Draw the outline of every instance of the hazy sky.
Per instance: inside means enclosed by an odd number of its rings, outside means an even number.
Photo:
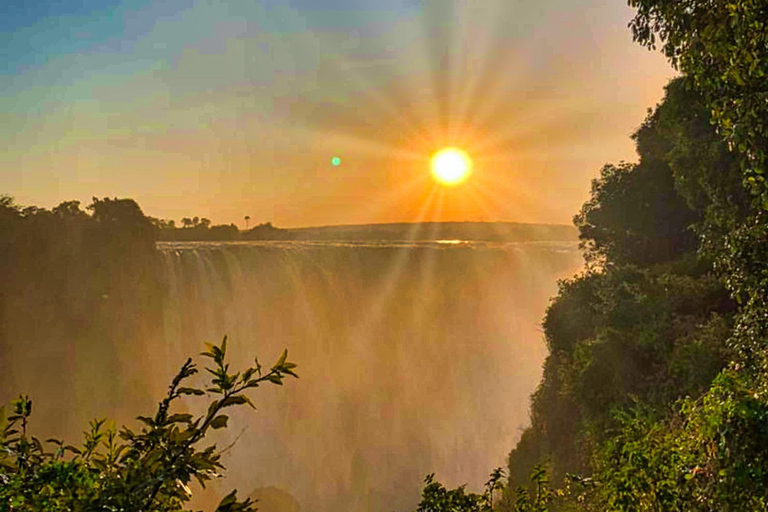
[[[233,0],[225,1],[135,0],[3,0],[0,13],[0,192],[14,195],[19,203],[51,207],[64,200],[108,196],[135,198],[148,215],[172,219],[197,215],[217,223],[270,221],[281,227],[420,220],[496,220],[568,223],[588,194],[590,182],[604,163],[636,159],[630,135],[661,96],[671,70],[662,58],[635,45],[626,26],[633,13],[622,0]],[[428,173],[429,154],[443,146],[462,146],[476,163],[471,180],[450,190],[436,186]],[[341,157],[341,166],[330,165],[333,156]]]

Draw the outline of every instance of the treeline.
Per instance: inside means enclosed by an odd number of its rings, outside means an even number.
[[[283,240],[295,238],[290,231],[273,226],[271,222],[259,224],[253,228],[241,232],[235,224],[228,224],[212,225],[208,218],[190,217],[181,218],[181,226],[176,225],[175,221],[151,218],[151,222],[156,229],[156,237],[158,241],[226,241],[249,240]]]
[[[140,396],[126,363],[139,357],[151,339],[152,326],[159,326],[162,313],[160,306],[162,288],[159,259],[155,247],[155,229],[136,203],[129,199],[95,198],[84,210],[77,201],[64,202],[50,210],[17,205],[9,196],[1,196],[0,204],[0,354],[0,392],[4,403],[11,397],[5,393],[20,389],[35,393],[54,382],[56,393],[64,400],[84,400],[107,411],[113,410],[114,404]],[[79,375],[92,374],[101,385],[90,389],[77,383]],[[42,418],[52,425],[61,425],[61,418]],[[63,374],[58,370],[64,366],[68,371]]]
[[[634,135],[639,157],[638,164],[606,165],[593,183],[591,197],[575,218],[588,266],[583,274],[561,283],[560,290],[547,311],[543,325],[549,352],[542,382],[532,397],[531,424],[509,457],[510,484],[513,488],[526,482],[535,464],[547,463],[553,483],[564,485],[568,473],[613,478],[614,465],[651,454],[649,445],[616,445],[629,431],[644,439],[638,428],[668,429],[672,420],[680,421],[680,400],[701,398],[737,353],[729,343],[739,310],[714,266],[713,246],[751,210],[749,198],[742,188],[738,161],[712,127],[709,111],[683,78],[670,82],[665,98]],[[644,478],[641,471],[625,473],[626,485],[672,484],[660,474]],[[630,447],[636,454],[623,453]]]
[[[631,25],[636,39],[651,48],[658,44],[683,75],[668,84],[665,97],[634,134],[639,160],[637,164],[606,165],[592,185],[591,197],[575,217],[588,269],[578,276],[562,282],[542,325],[549,351],[542,380],[531,401],[531,424],[507,459],[509,476],[502,510],[734,510],[768,510],[768,251],[768,198],[767,173],[768,121],[768,6],[763,2],[668,2],[631,0],[638,13]]]

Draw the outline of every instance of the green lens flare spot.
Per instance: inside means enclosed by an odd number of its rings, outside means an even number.
[[[331,164],[336,167],[338,167],[341,163],[341,159],[338,157],[333,157],[331,160]]]

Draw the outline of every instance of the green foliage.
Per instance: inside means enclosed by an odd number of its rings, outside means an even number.
[[[605,510],[677,510],[681,511],[744,510],[766,510],[768,491],[768,403],[763,395],[755,390],[743,373],[730,370],[719,375],[708,392],[698,399],[686,399],[671,418],[660,418],[641,406],[621,415],[621,430],[604,444],[596,458],[595,479],[601,483],[592,493],[591,500]]]
[[[689,209],[674,187],[672,174],[666,162],[645,158],[641,154],[641,162],[637,164],[606,165],[601,171],[599,178],[593,181],[591,199],[584,204],[580,213],[574,217],[588,262],[608,261],[618,264],[633,264],[644,266],[667,261],[697,247],[696,238],[689,228],[697,219],[696,213]]]
[[[510,486],[522,485],[535,465],[547,460],[557,499],[547,505],[554,510],[586,509],[605,510],[673,510],[691,496],[677,487],[686,481],[676,460],[697,460],[692,450],[696,443],[673,433],[675,425],[688,419],[676,404],[680,400],[697,400],[708,392],[716,376],[745,346],[733,338],[734,326],[742,325],[743,311],[730,297],[723,267],[748,262],[759,265],[758,244],[751,242],[737,246],[754,248],[752,253],[733,253],[725,264],[720,249],[750,213],[749,197],[743,191],[738,163],[710,124],[709,111],[701,98],[682,77],[669,83],[665,99],[647,118],[635,134],[640,163],[606,167],[593,185],[592,196],[575,219],[590,266],[588,272],[563,282],[542,323],[550,354],[545,363],[543,380],[532,398],[531,425],[509,457]],[[588,481],[591,485],[574,494],[569,491],[573,484]],[[588,479],[571,477],[570,473],[588,474]],[[754,276],[756,268],[751,266],[747,278]]]
[[[550,488],[548,475],[546,470],[542,465],[537,465],[533,467],[530,477],[534,490],[535,491],[531,492],[522,486],[517,489],[513,510],[515,512],[547,512],[551,503],[555,497]]]
[[[422,492],[422,499],[417,508],[417,512],[484,512],[490,510],[487,506],[486,499],[481,495],[466,492],[464,485],[454,489],[447,489],[440,483],[434,480],[434,474],[429,474],[425,479],[425,486]]]
[[[691,79],[693,84],[703,95],[716,124],[731,148],[741,155],[745,182],[758,196],[761,208],[768,208],[768,188],[766,184],[766,152],[768,148],[768,88],[768,6],[763,0],[695,0],[684,2],[672,0],[629,0],[629,5],[638,9],[631,26],[635,40],[650,48],[655,48],[658,42],[671,63]]]
[[[545,506],[547,510],[732,511],[768,509],[768,279],[768,187],[766,171],[768,144],[768,4],[762,0],[629,0],[638,12],[631,25],[636,40],[652,49],[659,41],[667,57],[684,75],[668,84],[665,98],[635,134],[640,163],[605,167],[592,188],[592,196],[575,218],[590,267],[588,273],[563,283],[543,322],[550,353],[544,367],[544,378],[532,401],[532,424],[510,455],[510,485],[517,483],[536,460],[549,460],[556,483],[563,485]],[[574,469],[591,476],[584,478],[565,475]]]
[[[483,494],[467,493],[465,484],[454,489],[448,489],[434,479],[434,474],[427,475],[421,501],[418,506],[417,512],[492,512],[494,508],[494,496],[499,496],[504,490],[503,480],[504,474],[501,468],[497,468],[490,475],[485,487]],[[494,495],[497,490],[499,494]]]
[[[264,370],[256,358],[253,366],[232,374],[226,360],[227,340],[225,336],[220,346],[209,344],[202,356],[211,359],[211,366],[204,368],[211,376],[207,385],[201,388],[185,385],[186,381],[198,373],[197,367],[189,358],[175,377],[153,416],[138,416],[142,426],[139,430],[124,427],[118,431],[103,420],[92,421],[80,447],[52,439],[43,442],[27,433],[33,403],[24,395],[15,401],[11,415],[0,414],[0,511],[90,511],[163,512],[180,511],[191,498],[190,484],[193,479],[203,486],[224,468],[220,461],[221,454],[215,444],[201,446],[210,432],[227,426],[228,417],[223,411],[229,407],[247,405],[254,407],[246,392],[267,383],[281,385],[286,376],[295,376],[295,364],[288,361],[286,351],[269,370]],[[212,397],[205,414],[195,417],[191,414],[171,412],[173,405],[182,397],[187,395]],[[254,511],[252,500],[239,501],[234,490],[222,499],[216,510],[220,512]]]

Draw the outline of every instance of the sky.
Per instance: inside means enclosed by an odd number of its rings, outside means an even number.
[[[568,223],[588,197],[590,184],[604,164],[636,160],[631,134],[663,94],[663,86],[674,73],[662,57],[633,43],[627,24],[633,12],[622,0],[233,0],[184,1],[178,0],[3,0],[0,15],[0,194],[12,194],[18,203],[49,208],[72,198],[88,204],[92,197],[133,197],[148,215],[168,219],[196,216],[244,227],[244,217],[285,227],[433,220]],[[452,146],[464,148],[474,160],[473,173],[464,184],[448,188],[436,184],[429,174],[429,158],[438,149]]]

